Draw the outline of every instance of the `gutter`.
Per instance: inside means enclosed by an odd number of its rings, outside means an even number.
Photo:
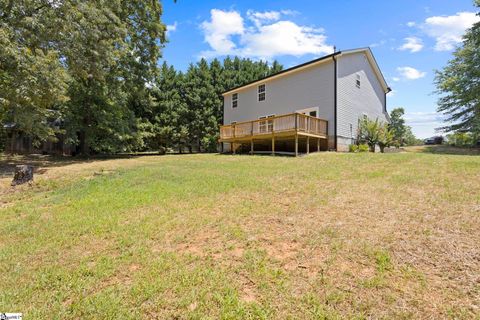
[[[337,63],[336,54],[341,54],[340,50],[338,53],[334,53],[333,57],[332,58],[334,62],[334,148],[336,152],[337,150]]]
[[[387,91],[385,92],[384,93],[384,109],[383,111],[386,117],[390,124],[391,118],[390,120],[390,116],[387,110],[387,94],[393,90],[389,87],[387,87]]]

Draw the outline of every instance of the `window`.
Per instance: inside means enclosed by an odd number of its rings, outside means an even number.
[[[357,88],[360,88],[361,84],[360,78],[361,80],[360,75],[357,74],[356,77],[356,84]]]
[[[234,93],[232,96],[232,108],[237,108],[238,104],[238,93]]]
[[[352,139],[354,138],[353,131],[353,125],[354,124],[350,123],[350,135]]]
[[[272,132],[273,130],[273,119],[269,119],[267,118],[272,118],[276,115],[270,115],[268,116],[261,117],[258,119],[262,120],[263,121],[259,121],[259,132],[262,133]],[[266,119],[264,120],[261,119]]]
[[[309,115],[313,117],[317,117],[317,111],[311,111],[310,110]]]
[[[265,101],[266,95],[266,89],[265,84],[261,84],[263,85],[258,86],[258,101]]]

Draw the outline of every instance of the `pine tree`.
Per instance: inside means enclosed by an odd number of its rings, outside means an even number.
[[[184,98],[189,110],[187,119],[189,124],[190,150],[195,146],[200,151],[204,150],[213,151],[216,149],[218,134],[218,121],[216,117],[216,110],[218,107],[217,101],[218,97],[212,84],[212,79],[207,61],[202,59],[195,65],[191,64],[184,78]]]
[[[438,102],[438,111],[446,115],[446,120],[449,124],[441,128],[447,131],[468,131],[480,136],[480,22],[473,25],[474,26],[465,33],[463,40],[463,45],[454,52],[454,57],[443,70],[437,72],[435,81],[437,88],[437,92],[442,95]],[[476,0],[476,6],[480,8],[480,1]]]

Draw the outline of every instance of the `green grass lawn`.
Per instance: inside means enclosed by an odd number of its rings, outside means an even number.
[[[34,185],[10,189],[6,178],[0,186],[0,312],[23,312],[25,319],[197,319],[448,318],[477,318],[480,311],[480,156],[419,153],[375,154],[350,154],[323,153],[297,158],[258,156],[184,155],[81,162],[49,163],[43,174],[38,174]]]

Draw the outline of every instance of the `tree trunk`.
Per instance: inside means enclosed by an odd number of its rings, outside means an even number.
[[[87,156],[88,156],[90,151],[89,148],[87,140],[87,135],[85,129],[82,129],[79,133],[79,144],[80,154]]]

